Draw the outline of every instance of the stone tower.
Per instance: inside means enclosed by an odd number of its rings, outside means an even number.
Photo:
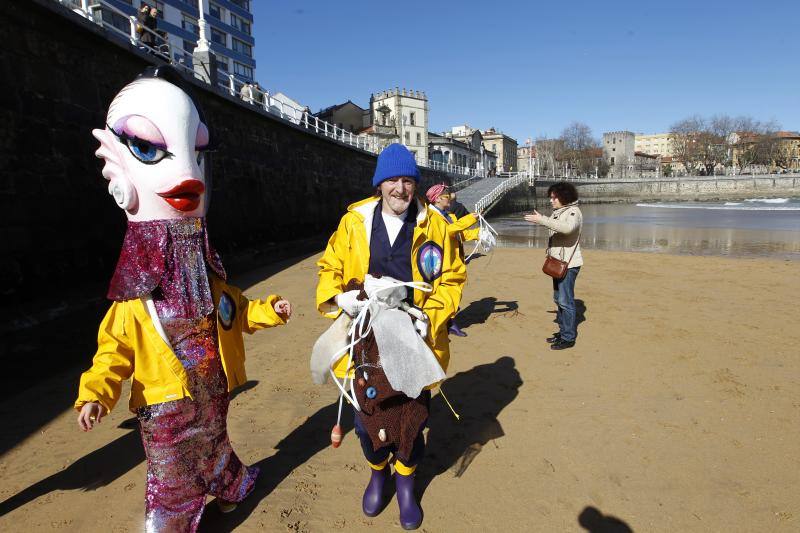
[[[624,178],[633,176],[633,169],[635,162],[635,133],[628,131],[616,131],[603,134],[603,156],[606,162],[610,165],[609,178]]]
[[[428,101],[425,92],[395,88],[395,89],[373,94],[370,99],[370,110],[372,123],[375,129],[393,127],[400,142],[406,146],[414,153],[419,164],[427,164],[428,152]]]

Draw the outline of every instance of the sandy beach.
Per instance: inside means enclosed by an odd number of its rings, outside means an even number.
[[[543,340],[554,330],[550,280],[541,273],[542,249],[500,249],[471,263],[459,321],[470,336],[451,340],[452,362],[443,389],[462,419],[456,420],[440,397],[433,398],[427,455],[418,475],[425,517],[421,531],[797,531],[800,526],[800,327],[800,264],[791,261],[588,251],[575,290],[583,316],[575,348],[554,353]],[[294,302],[296,315],[287,327],[264,331],[247,338],[249,385],[233,399],[229,421],[230,436],[241,459],[262,467],[262,477],[253,495],[232,514],[223,516],[211,505],[202,522],[203,531],[400,531],[394,499],[376,519],[361,515],[361,495],[369,473],[347,414],[347,433],[340,449],[329,447],[329,432],[336,419],[336,388],[311,384],[307,363],[312,342],[330,324],[314,311],[315,255],[254,271],[236,280],[250,298],[277,292]],[[141,532],[143,523],[145,463],[140,441],[125,400],[89,435],[79,432],[70,406],[79,372],[53,377],[0,404],[4,436],[16,443],[0,459],[0,531]],[[56,414],[42,427],[25,426],[26,412],[51,409]]]

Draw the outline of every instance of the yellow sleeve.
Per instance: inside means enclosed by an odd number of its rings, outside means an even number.
[[[469,214],[458,219],[448,226],[448,232],[460,233],[463,241],[478,240],[479,236],[479,227],[475,225],[479,222],[475,214]],[[470,229],[473,226],[477,227]]]
[[[349,239],[346,221],[347,214],[341,220],[337,229],[330,238],[323,254],[316,265],[320,268],[318,273],[319,279],[316,291],[316,305],[319,312],[328,318],[336,318],[342,311],[336,306],[331,306],[329,301],[337,295],[344,291],[343,270],[345,256],[348,252]]]
[[[283,298],[277,295],[271,295],[267,297],[266,301],[259,300],[250,300],[240,293],[239,300],[238,309],[246,310],[246,315],[242,320],[242,331],[246,333],[251,334],[258,330],[262,329],[286,324],[286,321],[277,314],[274,309],[275,303]]]
[[[457,242],[446,235],[442,241],[443,255],[443,269],[439,283],[434,292],[427,299],[423,305],[423,310],[431,321],[431,337],[435,339],[440,335],[446,335],[447,323],[456,313],[460,304],[463,287],[466,281],[466,268],[460,253]]]
[[[98,334],[98,348],[93,360],[91,368],[82,374],[80,380],[78,397],[74,404],[75,409],[80,410],[83,405],[90,402],[98,402],[110,412],[120,398],[122,382],[129,378],[134,372],[134,351],[125,331],[125,308],[126,302],[114,302],[101,323]]]

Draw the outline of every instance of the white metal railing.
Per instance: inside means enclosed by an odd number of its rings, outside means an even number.
[[[501,183],[490,192],[475,203],[475,211],[481,213],[490,206],[507,191],[514,188],[527,181],[529,181],[529,174],[527,173],[521,173],[511,174]]]
[[[310,114],[308,108],[298,108],[277,98],[268,91],[260,89],[247,80],[238,77],[234,74],[219,71],[219,88],[233,96],[238,96],[246,102],[316,134],[330,138],[347,145],[377,154],[384,148],[384,144],[378,136],[365,133],[359,134],[346,130]],[[177,67],[187,71],[190,76],[195,77],[195,72],[188,60],[193,57],[192,52],[171,44],[168,39],[160,34],[140,25],[136,17],[129,15],[103,0],[54,0],[67,7],[132,44],[157,56]],[[454,185],[462,185],[467,182],[485,177],[485,171],[430,160],[417,156],[417,162],[421,166],[461,176],[466,176],[466,179],[454,181]],[[105,13],[126,20],[129,31],[122,30],[104,17]],[[142,43],[140,36],[145,33],[151,34],[154,39],[155,47]]]
[[[185,56],[191,57],[191,53],[171,44],[166,37],[140,24],[135,16],[129,15],[103,0],[92,0],[90,5],[89,0],[57,0],[63,5],[70,7],[76,12],[112,33],[128,41],[135,46],[153,54],[170,63],[189,72],[193,76],[193,69],[186,64]],[[106,13],[112,18],[116,16],[121,20],[125,20],[127,24],[126,30],[122,30],[111,21],[105,18]],[[141,36],[146,34],[152,36],[154,46],[142,42]]]

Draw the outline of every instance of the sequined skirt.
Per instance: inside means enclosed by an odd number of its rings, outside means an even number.
[[[147,462],[146,503],[146,532],[196,532],[208,494],[234,503],[243,500],[253,488],[259,468],[244,466],[234,452],[228,437],[226,423],[229,399],[227,394],[201,402],[188,398],[141,408],[138,414]]]

